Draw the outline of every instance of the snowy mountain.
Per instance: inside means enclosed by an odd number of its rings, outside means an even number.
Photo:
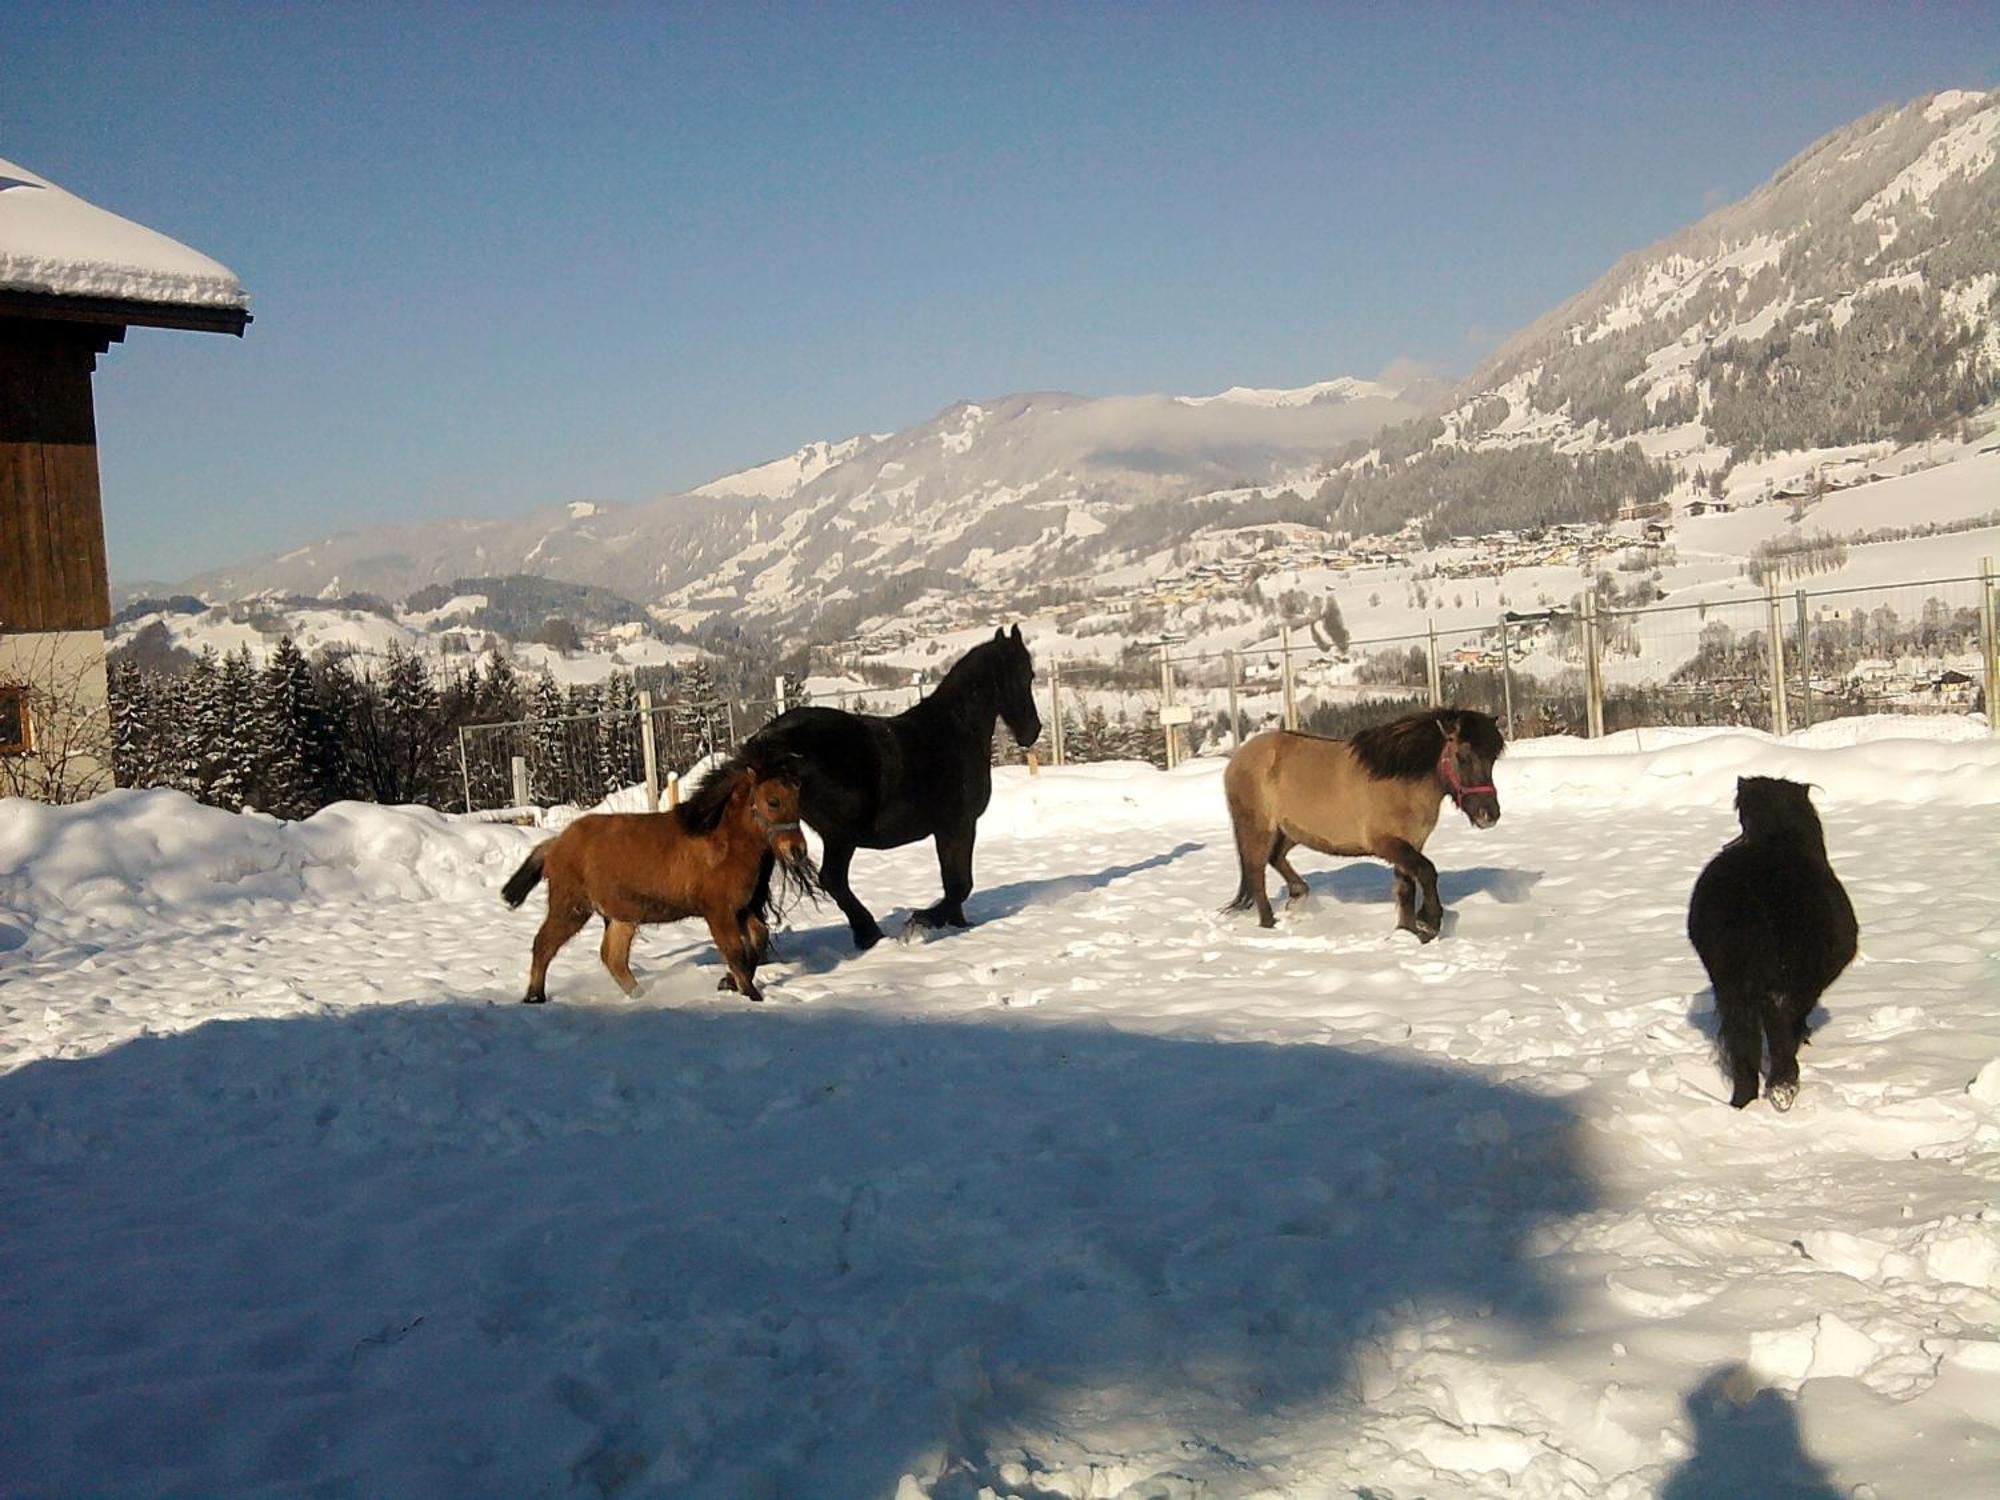
[[[698,620],[720,612],[792,625],[827,601],[865,597],[915,567],[993,584],[1019,582],[1050,566],[1086,571],[1098,552],[1081,544],[1135,506],[1257,484],[1283,484],[1349,441],[1415,414],[1437,398],[1438,389],[1341,380],[1289,392],[1237,392],[1191,400],[1167,396],[1093,398],[1061,393],[1015,395],[984,403],[962,402],[904,432],[809,444],[792,455],[711,481],[691,492],[634,505],[574,502],[510,519],[379,526],[331,537],[285,553],[199,575],[178,587],[220,600],[268,590],[328,596],[360,591],[395,598],[461,577],[527,572],[602,586]]]
[[[839,442],[813,442],[785,457],[728,475],[696,487],[691,493],[704,496],[787,499],[829,469],[854,457],[860,450],[882,441],[888,434],[856,436]]]
[[[1755,192],[1648,250],[1626,257],[1597,282],[1511,339],[1467,382],[1449,409],[1396,435],[1385,446],[1423,490],[1434,471],[1472,455],[1540,447],[1569,455],[1630,450],[1664,465],[1663,480],[1685,500],[1704,490],[1718,498],[1763,489],[1775,476],[1764,460],[1779,458],[1777,482],[1843,461],[1861,468],[1900,444],[1955,434],[2000,396],[2000,93],[1953,91],[1873,114],[1818,141]],[[1506,486],[1502,465],[1488,461],[1488,485],[1449,517],[1452,530],[1515,522],[1493,514],[1493,485]],[[1332,498],[1335,521],[1367,513],[1366,485]],[[1346,476],[1381,467],[1380,453],[1347,455]]]
[[[1820,140],[1753,194],[1613,267],[1603,278],[1520,333],[1458,389],[1339,378],[1289,390],[1234,386],[1215,395],[1092,397],[1042,391],[956,404],[906,431],[826,442],[642,505],[572,503],[514,519],[371,528],[193,579],[183,587],[220,599],[264,589],[328,596],[359,590],[394,597],[457,578],[528,572],[611,588],[687,629],[711,622],[831,640],[903,612],[918,596],[973,592],[1028,608],[1052,588],[1086,596],[1253,526],[1300,526],[1322,538],[1389,536],[1416,522],[1427,539],[1581,522],[1856,483],[1909,468],[1911,445],[1939,442],[1961,457],[1987,443],[2000,384],[2000,93],[1950,92],[1872,115]]]

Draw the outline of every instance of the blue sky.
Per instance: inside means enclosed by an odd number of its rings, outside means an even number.
[[[1412,360],[1452,374],[1633,251],[1752,189],[1818,136],[1870,110],[1944,88],[2000,84],[2000,6],[1038,5],[540,6],[23,5],[16,0],[0,62],[0,155],[225,261],[247,282],[257,320],[244,340],[136,329],[100,363],[96,395],[113,577],[164,579],[377,519],[513,512],[570,498],[644,500],[827,438],[910,425],[953,401],[1041,387],[1099,394],[1298,384]]]

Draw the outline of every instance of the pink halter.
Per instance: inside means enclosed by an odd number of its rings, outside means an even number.
[[[1456,804],[1461,804],[1465,796],[1477,794],[1497,795],[1496,787],[1491,784],[1466,785],[1460,781],[1451,757],[1448,743],[1438,765],[1438,772],[1446,788]]]

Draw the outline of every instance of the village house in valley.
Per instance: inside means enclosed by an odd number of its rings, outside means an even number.
[[[0,158],[0,792],[70,802],[111,786],[104,632],[111,619],[91,380],[97,359],[133,325],[241,335],[251,318],[239,279],[223,265],[163,235],[84,201],[25,168]]]

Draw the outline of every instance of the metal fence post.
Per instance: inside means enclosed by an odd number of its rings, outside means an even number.
[[[1241,744],[1242,737],[1242,727],[1239,715],[1238,685],[1239,667],[1238,654],[1233,648],[1224,651],[1227,674],[1228,709],[1230,741],[1232,750]]]
[[[1173,704],[1173,678],[1169,644],[1163,640],[1160,647],[1160,663],[1162,698],[1161,728],[1164,738],[1166,767],[1171,770],[1178,765],[1175,726],[1167,721],[1168,717],[1164,710]]]
[[[1812,723],[1811,680],[1811,660],[1807,594],[1803,588],[1796,591],[1796,652],[1798,661],[1801,721],[1801,727],[1810,727]]]
[[[780,673],[774,678],[774,696],[775,712],[774,717],[780,717],[787,711],[786,690],[784,674]]]
[[[525,807],[531,804],[527,758],[521,755],[513,755],[511,759],[511,767],[513,799],[515,807]]]
[[[1785,654],[1783,629],[1775,571],[1767,582],[1767,632],[1769,656],[1771,733],[1782,738],[1789,733],[1788,707],[1785,676]]]
[[[653,698],[650,690],[640,690],[637,696],[648,811],[658,812],[660,805],[660,780],[653,713]]]
[[[1601,670],[1601,644],[1599,634],[1598,601],[1594,590],[1584,593],[1580,601],[1580,612],[1583,630],[1585,654],[1586,722],[1587,738],[1601,738],[1604,733],[1603,700]]]
[[[1292,732],[1298,730],[1298,720],[1295,683],[1292,658],[1291,627],[1287,624],[1281,627],[1281,673],[1284,728]]]
[[[1052,714],[1051,721],[1051,743],[1053,766],[1063,767],[1066,760],[1066,740],[1062,706],[1060,671],[1060,657],[1052,655],[1050,659],[1050,687]]]
[[[1515,739],[1515,728],[1512,685],[1511,658],[1511,624],[1506,613],[1502,613],[1500,624],[1502,671],[1503,708],[1506,739]]]
[[[2000,733],[2000,641],[1996,641],[1994,561],[1990,556],[1981,562],[1981,628],[1984,681],[1985,710],[1989,725],[1989,733]]]
[[[1430,707],[1435,709],[1444,706],[1434,618],[1427,618],[1427,682]]]
[[[460,725],[458,729],[458,738],[465,798],[465,811],[469,814],[474,811],[473,802],[472,786],[470,778],[466,726]]]

